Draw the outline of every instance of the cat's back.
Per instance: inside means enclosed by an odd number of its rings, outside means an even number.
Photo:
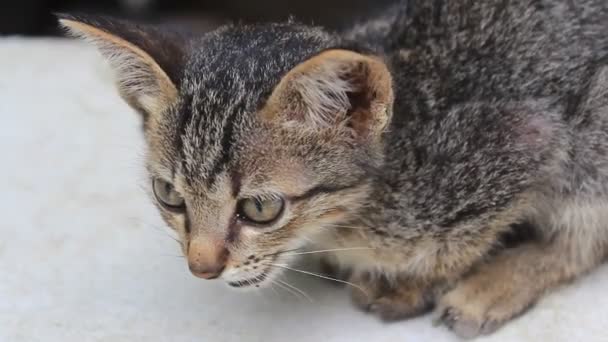
[[[511,189],[513,194],[521,191],[518,177],[526,172],[533,174],[538,167],[523,161],[537,149],[513,151],[508,142],[515,144],[537,140],[521,138],[518,132],[532,132],[536,130],[519,129],[518,122],[529,123],[533,129],[539,123],[555,124],[561,120],[562,109],[568,110],[572,99],[584,97],[589,81],[608,52],[608,2],[604,0],[563,1],[559,0],[490,0],[486,1],[405,1],[406,8],[394,19],[395,27],[384,35],[383,49],[392,65],[396,95],[393,118],[387,134],[386,163],[383,173],[385,186],[380,190],[378,197],[383,205],[396,207],[394,218],[407,211],[419,219],[456,216],[454,207],[465,203],[473,213],[478,212],[481,203],[506,204],[511,198],[493,189]],[[546,99],[555,99],[565,105],[553,107],[554,102]],[[505,185],[509,180],[518,185],[510,187]]]
[[[359,26],[351,32],[352,36],[380,50],[394,60],[398,83],[403,78],[409,78],[418,83],[423,80],[433,101],[445,105],[483,98],[518,98],[526,96],[554,96],[578,91],[587,76],[588,65],[602,59],[608,54],[608,1],[602,0],[567,1],[563,0],[515,0],[447,1],[404,0],[368,23]]]

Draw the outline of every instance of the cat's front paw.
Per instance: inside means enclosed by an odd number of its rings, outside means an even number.
[[[494,311],[490,306],[490,301],[476,300],[473,298],[466,299],[460,291],[456,290],[448,294],[441,300],[435,313],[434,324],[436,325],[443,324],[450,329],[457,335],[462,338],[468,339],[491,333],[498,329],[511,315]]]
[[[367,312],[375,314],[385,321],[392,321],[404,319],[419,315],[426,312],[432,308],[432,301],[427,294],[427,289],[419,286],[415,282],[400,281],[390,282],[385,279],[372,277],[368,275],[360,275],[352,277],[350,281],[357,286],[352,288],[351,293],[351,297],[356,306]]]
[[[522,312],[533,303],[533,298],[524,287],[518,289],[514,282],[510,282],[504,277],[500,277],[494,272],[476,274],[463,280],[453,289],[445,294],[438,302],[434,317],[434,325],[444,324],[461,338],[469,339],[482,335],[493,333],[505,323]]]

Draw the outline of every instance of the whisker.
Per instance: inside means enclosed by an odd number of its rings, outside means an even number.
[[[181,246],[182,244],[183,243],[179,240],[168,234],[167,235],[168,237],[177,243]]]
[[[294,296],[298,299],[301,299],[300,294],[299,294],[293,290],[281,283],[273,281],[273,283],[277,285],[281,288],[285,290]]]
[[[285,253],[293,252],[302,249],[300,248],[296,248],[292,249],[283,251],[279,251],[274,253],[263,255],[263,257],[267,257],[274,256]]]
[[[273,286],[277,284],[272,280],[271,279],[270,285],[270,289],[274,292],[275,296],[278,296],[279,295],[275,287]]]
[[[359,290],[365,295],[369,297],[368,293],[362,288],[359,286],[350,282],[338,279],[323,275],[308,271],[301,270],[289,267],[285,265],[273,264],[268,264],[266,265],[284,269],[296,272],[313,276],[328,280],[329,280],[345,284],[353,287]]]
[[[292,255],[296,255],[313,254],[318,253],[333,252],[342,251],[363,250],[372,250],[376,248],[370,247],[350,247],[348,248],[343,248],[329,249],[310,251],[294,253],[284,254],[281,255],[285,255],[289,256]]]
[[[312,303],[315,301],[307,294],[307,293],[295,286],[290,284],[286,281],[277,279],[277,283],[278,282],[298,292],[299,293]]]
[[[160,256],[167,257],[181,258],[185,258],[185,256],[181,255],[162,255]]]
[[[368,229],[367,227],[363,226],[350,226],[334,224],[324,224],[324,226],[332,228],[348,229],[363,230]]]
[[[154,224],[145,224],[145,225],[150,227],[154,230],[161,233],[161,234],[166,236],[178,243],[181,247],[182,243],[182,242],[168,233],[164,228],[158,225]]]
[[[301,237],[301,238],[311,244],[314,244],[314,241],[308,237],[304,236]]]

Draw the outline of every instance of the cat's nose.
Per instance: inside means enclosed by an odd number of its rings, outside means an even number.
[[[189,268],[192,274],[198,277],[206,279],[214,279],[219,277],[225,268],[228,256],[228,252],[224,245],[220,243],[198,239],[190,241],[188,250],[188,262]]]

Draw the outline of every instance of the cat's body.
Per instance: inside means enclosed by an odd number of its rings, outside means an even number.
[[[350,271],[350,280],[365,290],[352,292],[357,303],[389,320],[411,316],[435,306],[438,319],[465,337],[490,332],[534,303],[544,292],[597,266],[608,255],[608,4],[601,0],[572,2],[556,0],[404,1],[376,19],[339,35],[295,24],[224,28],[202,37],[191,38],[103,19],[66,17],[63,24],[96,42],[118,70],[122,96],[145,115],[150,155],[148,164],[163,217],[179,232],[193,272],[205,278],[220,276],[236,287],[266,282],[290,255],[285,251],[300,246],[304,238],[315,239],[324,249],[343,248],[330,262]],[[502,242],[516,224],[530,239],[507,250]],[[269,220],[242,219],[250,213]],[[251,197],[257,205],[247,207]]]
[[[381,21],[385,26],[357,27],[350,35],[359,39],[370,38],[385,55],[397,83],[393,120],[386,135],[385,159],[378,182],[367,206],[350,225],[367,227],[361,231],[341,231],[336,244],[345,247],[372,245],[375,250],[335,254],[339,263],[358,272],[376,272],[388,275],[388,281],[405,282],[409,292],[395,294],[390,301],[381,300],[375,309],[388,319],[414,314],[435,302],[439,302],[438,314],[463,335],[476,335],[480,330],[491,331],[501,322],[529,305],[547,288],[574,277],[598,264],[608,253],[608,37],[608,5],[601,1],[566,2],[562,1],[508,1],[451,2],[409,1],[409,8],[393,11]],[[511,231],[513,223],[524,223],[536,242],[524,244],[495,258],[494,252],[502,246],[501,234]],[[444,292],[446,287],[454,289],[438,301],[435,291]],[[375,302],[364,297],[358,301],[369,309]],[[408,303],[402,307],[395,304],[399,297]],[[469,281],[460,277],[470,271]]]

